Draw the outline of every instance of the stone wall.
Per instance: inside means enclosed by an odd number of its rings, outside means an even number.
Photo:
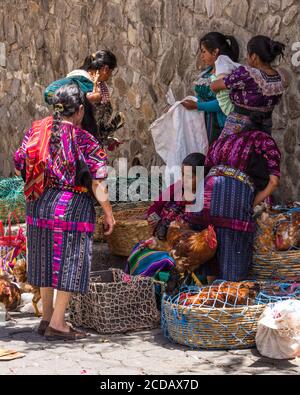
[[[1,0],[0,5],[0,158],[0,173],[6,176],[12,173],[11,156],[20,141],[23,132],[30,124],[30,119],[46,115],[48,110],[43,103],[43,89],[47,84],[79,66],[86,55],[100,48],[110,48],[118,56],[119,70],[112,83],[114,105],[126,113],[127,125],[120,134],[126,142],[116,154],[128,157],[130,161],[136,156],[140,157],[142,164],[148,166],[161,163],[156,155],[148,128],[150,124],[161,112],[165,105],[165,95],[170,85],[178,99],[192,91],[194,78],[198,74],[195,62],[199,36],[214,29],[234,36],[238,39],[244,55],[247,41],[256,33],[266,34],[287,44],[287,54],[280,66],[287,76],[290,84],[288,91],[274,116],[275,128],[274,134],[283,152],[283,177],[281,189],[282,196],[292,198],[300,197],[300,180],[299,176],[300,160],[300,93],[300,67],[292,66],[292,43],[300,40],[300,0],[62,0]]]

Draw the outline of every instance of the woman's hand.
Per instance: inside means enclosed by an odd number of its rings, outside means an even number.
[[[95,88],[100,81],[100,72],[101,71],[97,70],[93,77],[92,77],[94,85],[94,90]]]
[[[114,227],[116,223],[114,217],[112,213],[108,214],[107,213],[104,217],[104,222],[103,226],[104,230],[104,235],[107,236],[111,235],[113,233]]]
[[[225,84],[223,77],[222,79],[215,80],[215,81],[211,83],[210,88],[214,93],[217,93],[223,90],[226,90],[227,88]]]
[[[188,110],[196,110],[198,109],[197,104],[198,103],[192,100],[186,100],[181,103],[183,106],[184,107]]]

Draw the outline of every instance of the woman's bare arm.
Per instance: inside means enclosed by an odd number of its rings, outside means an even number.
[[[254,208],[264,201],[267,198],[272,195],[272,194],[279,186],[279,177],[272,175],[271,174],[269,183],[267,186],[263,191],[261,191],[256,195],[254,203]]]
[[[104,214],[104,219],[105,235],[108,236],[112,234],[115,223],[115,221],[113,215],[112,208],[109,199],[108,189],[105,181],[103,180],[93,180],[92,185],[93,192],[96,199],[101,206],[103,210]]]

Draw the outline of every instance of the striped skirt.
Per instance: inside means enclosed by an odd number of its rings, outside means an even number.
[[[205,186],[204,209],[199,213],[189,214],[187,219],[191,224],[194,229],[200,230],[211,224],[215,227],[218,243],[217,259],[218,269],[218,278],[228,281],[239,281],[247,279],[250,266],[252,262],[255,225],[253,219],[254,190],[246,175],[236,170],[220,166],[213,169],[206,179]],[[217,272],[215,268],[208,264],[203,266],[203,274],[209,275],[213,275]]]
[[[85,294],[88,290],[92,251],[93,236],[95,224],[95,212],[92,198],[86,193],[80,194],[68,191],[62,191],[58,189],[47,189],[38,200],[28,203],[26,211],[27,217],[27,243],[28,265],[28,282],[33,286],[54,288],[61,291]]]

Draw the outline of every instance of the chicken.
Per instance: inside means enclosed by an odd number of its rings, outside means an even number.
[[[17,285],[11,282],[8,278],[4,276],[0,276],[0,303],[3,303],[7,311],[13,311],[17,309],[21,302],[21,292]]]
[[[254,247],[256,254],[266,254],[274,252],[276,250],[275,239],[274,231],[278,222],[286,219],[286,215],[281,213],[277,215],[273,214],[271,210],[266,210],[268,211],[263,212],[257,220],[257,231],[255,239]]]
[[[276,229],[275,237],[276,249],[279,251],[286,251],[298,245],[300,241],[300,212],[296,212],[292,214],[290,218],[279,223]]]
[[[19,259],[14,266],[13,271],[14,276],[20,287],[22,293],[33,293],[32,304],[34,308],[35,314],[36,317],[40,317],[41,315],[38,308],[38,303],[41,299],[40,289],[39,287],[35,287],[28,284],[27,283],[27,275],[26,260],[24,259]]]
[[[253,282],[223,282],[223,283],[201,288],[197,294],[191,293],[184,293],[180,295],[179,303],[186,306],[196,305],[203,307],[213,307],[217,308],[250,305],[255,303],[255,299],[260,289],[260,284]]]
[[[287,215],[285,210],[279,210],[271,208],[267,208],[259,217],[257,220],[257,230],[254,248],[255,248],[256,253],[260,254],[264,254],[276,251],[275,232],[277,227],[279,223],[288,219],[288,215]]]
[[[178,222],[173,222],[170,226],[167,235],[167,242],[170,247],[170,254],[176,262],[176,268],[178,272],[184,276],[185,274],[189,273],[193,274],[195,270],[199,268],[200,266],[213,258],[217,249],[217,243],[216,234],[213,227],[211,226],[201,232],[196,232],[188,228],[182,226],[182,224]],[[196,277],[195,280],[197,284]]]

